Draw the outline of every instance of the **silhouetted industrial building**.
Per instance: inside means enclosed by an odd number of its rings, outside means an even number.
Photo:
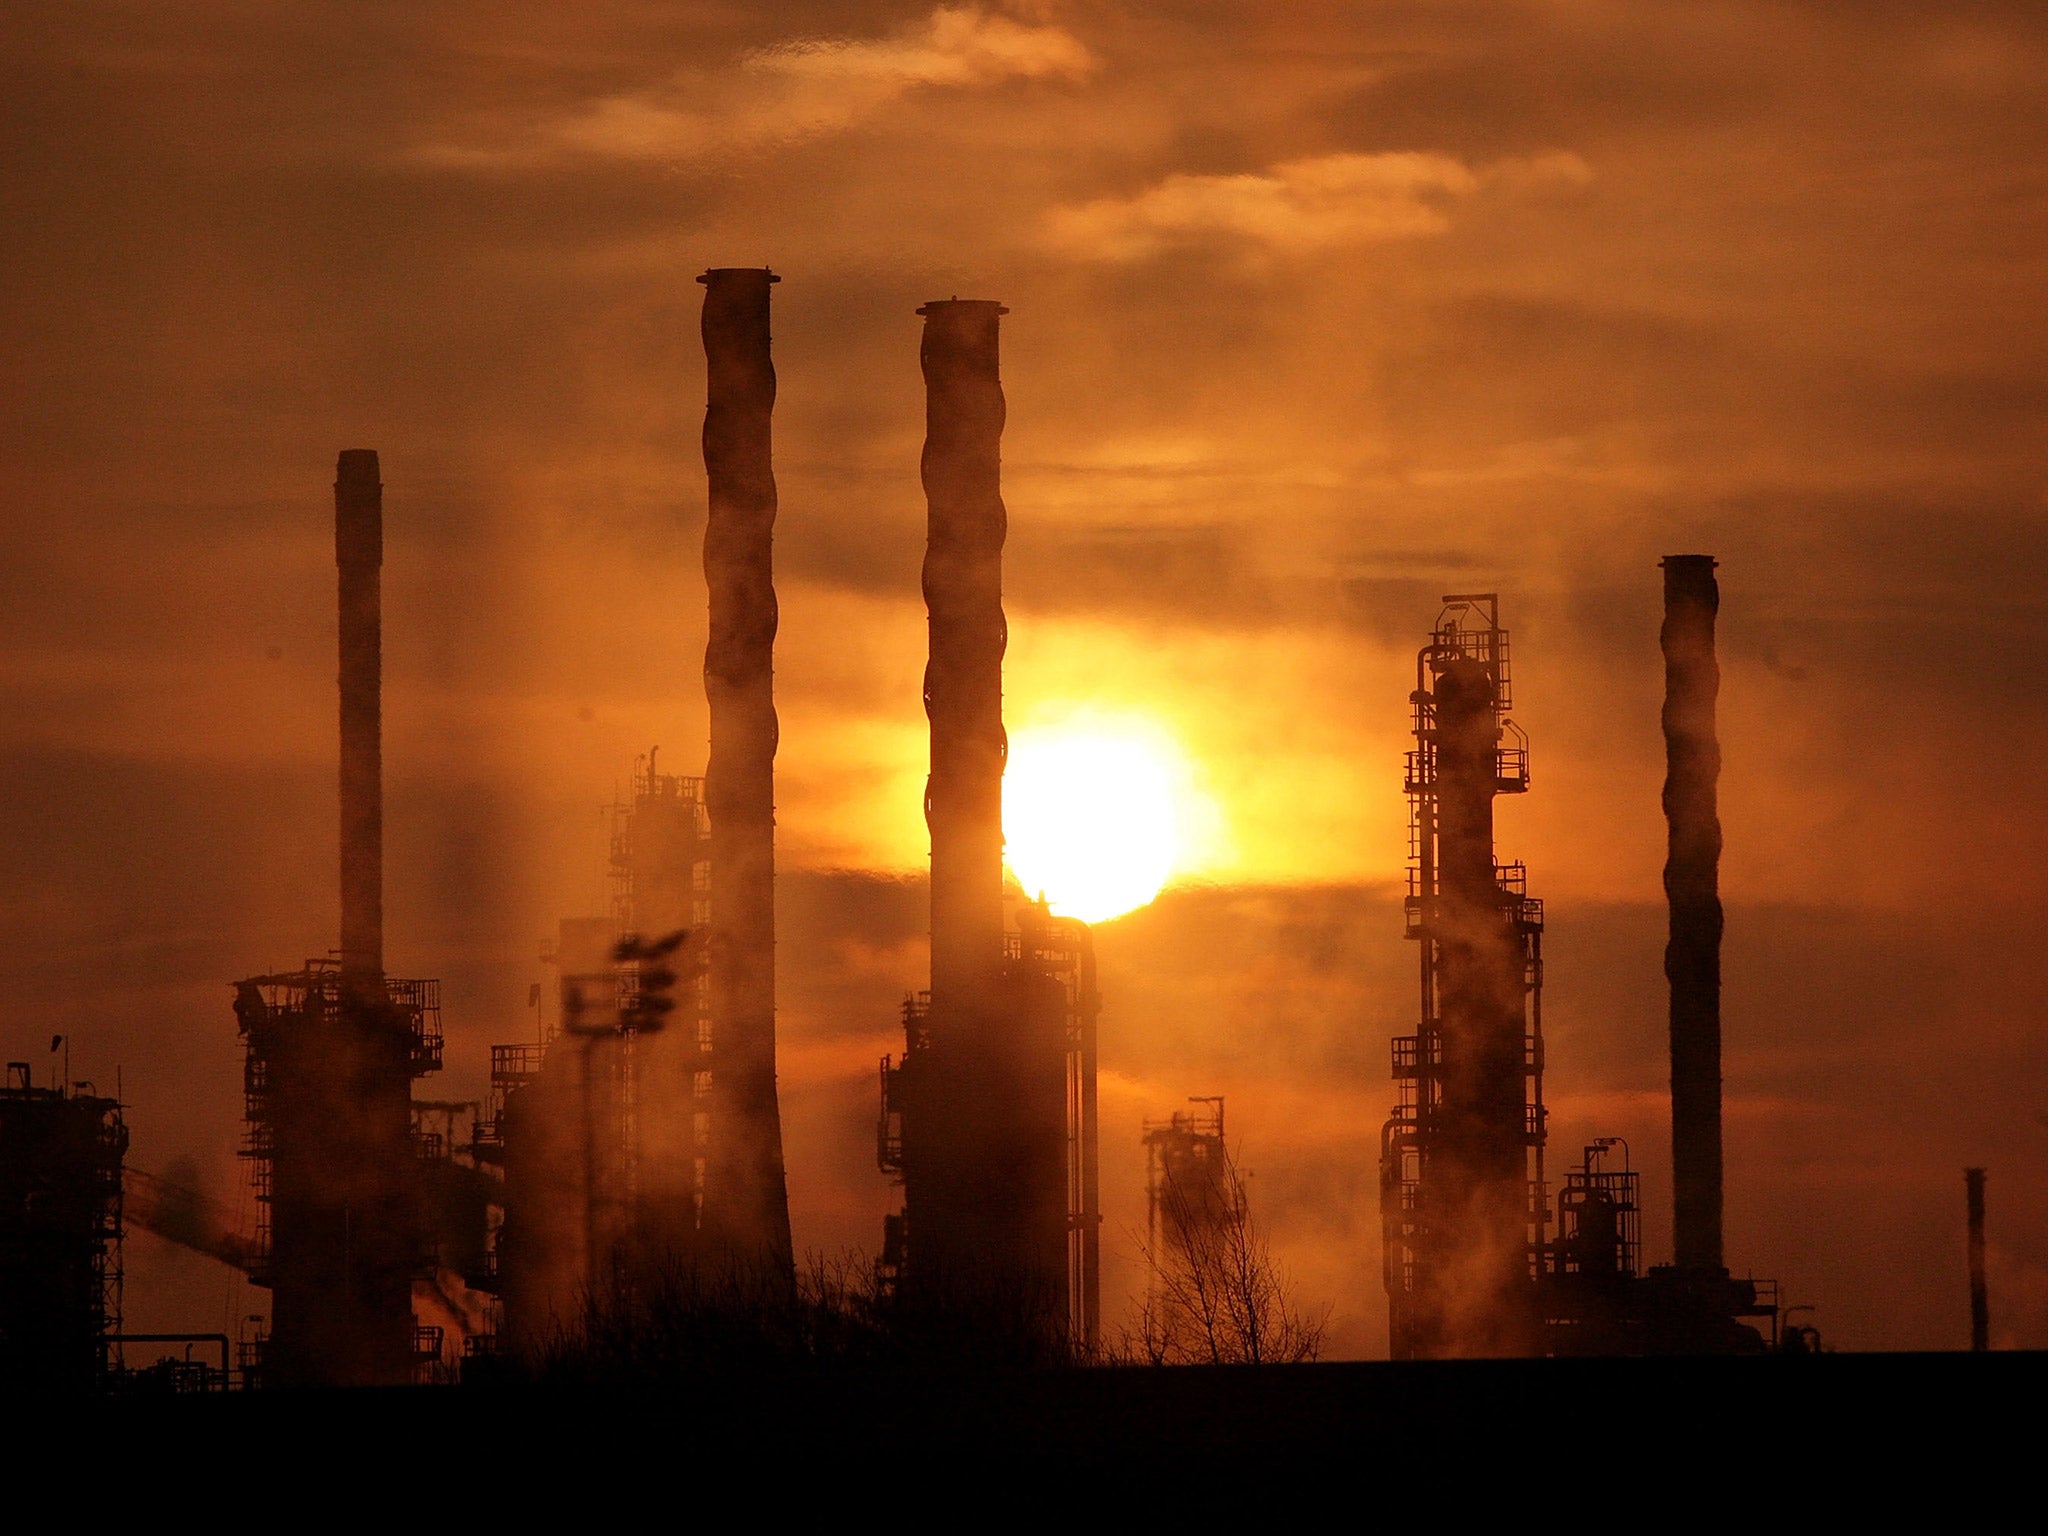
[[[490,1095],[478,1123],[477,1157],[503,1169],[503,1220],[494,1249],[506,1347],[524,1352],[575,1321],[586,1296],[633,1266],[688,1268],[702,1257],[699,1220],[710,1120],[707,1085],[710,1027],[703,933],[709,905],[709,838],[702,779],[661,773],[657,748],[635,763],[630,800],[613,808],[610,843],[612,913],[603,917],[562,919],[551,956],[559,977],[560,1011],[533,1042],[493,1046]],[[639,1007],[640,961],[620,959],[620,944],[636,933],[674,934],[687,928],[696,936],[673,959],[682,1004],[650,1029]],[[654,1048],[672,1041],[679,1048],[659,1056]]]
[[[635,769],[629,802],[614,809],[611,856],[614,896],[609,920],[564,920],[556,957],[566,1011],[584,1019],[534,1043],[493,1048],[493,1092],[482,1155],[504,1167],[506,1214],[499,1245],[507,1333],[516,1345],[574,1317],[579,1295],[628,1267],[671,1275],[708,1270],[723,1280],[741,1271],[783,1286],[794,1283],[775,1066],[773,761],[778,737],[771,678],[777,613],[771,552],[777,498],[772,462],[771,271],[714,268],[701,276],[708,394],[703,442],[710,498],[703,555],[709,598],[709,634],[704,669],[711,746],[704,777],[661,773],[655,748]],[[618,958],[618,945],[682,934],[689,937],[660,970],[674,969],[681,1005],[672,1016],[640,991],[652,961]]]
[[[1718,830],[1712,803],[1719,756],[1713,740],[1712,560],[1701,556],[1666,560],[1667,739],[1670,763],[1664,801],[1671,823],[1669,975],[1679,1264],[1641,1268],[1639,1178],[1618,1138],[1596,1139],[1558,1190],[1554,1214],[1544,1170],[1541,904],[1528,898],[1523,867],[1493,860],[1492,797],[1529,787],[1527,741],[1509,719],[1509,647],[1493,595],[1450,597],[1419,660],[1407,788],[1412,812],[1407,932],[1422,943],[1422,1029],[1393,1043],[1400,1101],[1382,1139],[1382,1208],[1391,1351],[1396,1358],[1456,1355],[1750,1353],[1777,1339],[1778,1310],[1772,1282],[1733,1278],[1721,1263]]]
[[[255,1165],[260,1257],[252,1276],[273,1291],[272,1324],[264,1370],[267,1381],[286,1386],[390,1385],[413,1379],[419,1360],[412,1305],[413,1280],[424,1264],[411,1103],[412,1079],[440,1067],[439,983],[388,979],[382,964],[381,636],[382,490],[376,453],[349,449],[340,455],[335,486],[337,567],[339,572],[341,949],[338,959],[314,959],[298,972],[253,977],[236,984],[235,1012],[244,1047],[248,1134],[242,1154]]]
[[[929,658],[925,681],[931,759],[925,806],[931,841],[931,988],[905,1005],[905,1052],[883,1063],[880,1161],[904,1186],[904,1210],[885,1230],[883,1269],[907,1320],[938,1320],[1040,1359],[1094,1349],[1098,1341],[1099,1198],[1096,1186],[1095,1037],[1098,1003],[1087,928],[1027,905],[1014,935],[1004,931],[1002,662],[1007,639],[1000,587],[1006,516],[1000,493],[1000,438],[1006,413],[999,368],[999,303],[957,299],[926,304],[921,360],[927,387],[927,432],[921,467],[930,512],[923,582],[929,617]]]
[[[129,1138],[119,1102],[70,1085],[34,1086],[28,1063],[13,1062],[0,1086],[0,1391],[31,1396],[82,1396],[97,1389],[111,1367],[110,1346],[120,1328],[122,1170]]]

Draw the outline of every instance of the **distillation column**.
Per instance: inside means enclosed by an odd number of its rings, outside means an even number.
[[[1447,659],[1435,681],[1437,898],[1432,929],[1440,1045],[1441,1099],[1426,1162],[1422,1195],[1434,1240],[1429,1254],[1427,1286],[1435,1303],[1438,1353],[1482,1355],[1519,1354],[1531,1350],[1526,1100],[1524,955],[1495,867],[1493,802],[1499,786],[1499,688],[1488,661],[1469,656]]]
[[[1716,807],[1720,759],[1715,720],[1720,677],[1714,646],[1719,594],[1713,556],[1677,555],[1663,559],[1665,605],[1661,642],[1666,671],[1666,695],[1661,718],[1668,756],[1662,803],[1668,824],[1668,856],[1663,878],[1669,906],[1669,939],[1665,956],[1669,1003],[1676,1265],[1682,1270],[1717,1272],[1724,1270],[1720,962],[1723,915],[1717,884],[1722,835]]]
[[[702,336],[707,358],[708,400],[702,440],[710,493],[703,559],[709,594],[709,638],[703,667],[711,731],[706,793],[710,832],[712,919],[708,956],[713,1067],[705,1220],[713,1251],[786,1282],[794,1277],[776,1077],[774,858],[774,759],[779,735],[771,675],[778,614],[772,567],[772,537],[777,508],[770,429],[777,384],[770,351],[770,285],[779,280],[766,269],[714,269],[703,274]]]
[[[1535,1273],[1541,1245],[1544,1120],[1541,1091],[1541,903],[1527,897],[1521,865],[1499,866],[1494,849],[1494,798],[1528,789],[1526,739],[1511,723],[1508,642],[1494,594],[1451,595],[1418,659],[1406,787],[1412,814],[1408,937],[1420,943],[1421,1020],[1418,1032],[1393,1041],[1393,1068],[1401,1099],[1382,1133],[1381,1190],[1385,1277],[1390,1303],[1390,1351],[1395,1358],[1527,1355],[1540,1347]]]

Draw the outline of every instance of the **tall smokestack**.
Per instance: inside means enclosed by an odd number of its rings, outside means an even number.
[[[933,1016],[957,1018],[980,1009],[996,979],[1003,951],[1001,798],[1006,742],[1002,718],[1002,663],[1008,637],[1001,602],[1001,559],[1007,516],[1000,494],[1000,440],[1006,409],[999,373],[999,323],[1007,308],[993,301],[953,300],[925,304],[921,362],[927,388],[927,434],[920,467],[930,515],[922,585],[929,613],[929,655],[924,697],[930,723],[930,769],[925,806],[931,845],[931,959]]]
[[[1965,1173],[1968,1231],[1971,1320],[1971,1348],[1973,1352],[1987,1352],[1989,1348],[1989,1324],[1985,1227],[1985,1168],[1966,1168]]]
[[[1724,1269],[1720,969],[1723,913],[1718,891],[1718,862],[1723,841],[1716,807],[1720,759],[1715,720],[1719,680],[1714,637],[1719,595],[1713,556],[1676,554],[1663,559],[1665,612],[1660,639],[1667,672],[1662,719],[1668,757],[1663,805],[1668,824],[1668,856],[1663,877],[1669,905],[1669,937],[1665,960],[1669,997],[1676,1262],[1680,1268],[1716,1271]]]
[[[772,535],[777,509],[771,431],[776,379],[771,356],[770,290],[779,279],[766,269],[714,269],[703,274],[702,336],[707,358],[708,400],[702,440],[710,493],[703,559],[709,594],[709,639],[703,666],[711,732],[706,788],[712,876],[712,921],[708,957],[714,1059],[711,1140],[706,1180],[706,1223],[732,1256],[791,1277],[793,1261],[776,1082],[773,764],[779,735],[771,675],[779,612],[773,584]]]
[[[340,452],[334,489],[339,603],[340,818],[341,960],[345,988],[354,995],[375,997],[383,975],[381,739],[381,637],[382,491],[378,455],[374,450],[359,449]]]

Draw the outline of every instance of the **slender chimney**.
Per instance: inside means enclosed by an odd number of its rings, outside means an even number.
[[[1664,558],[1665,614],[1660,639],[1666,667],[1666,697],[1661,716],[1668,757],[1663,806],[1669,827],[1664,881],[1669,907],[1669,937],[1665,960],[1669,1002],[1676,1263],[1681,1268],[1717,1271],[1724,1269],[1720,969],[1723,913],[1718,890],[1718,863],[1723,840],[1716,807],[1720,757],[1714,718],[1720,677],[1714,649],[1718,591],[1713,556],[1675,555]]]
[[[1971,1350],[1980,1353],[1989,1351],[1989,1319],[1986,1268],[1985,1213],[1985,1168],[1966,1168],[1965,1173],[1968,1231],[1968,1251],[1971,1317]]]
[[[1002,718],[1002,665],[1007,635],[1001,600],[1001,558],[1007,522],[999,484],[999,447],[1006,409],[999,374],[999,322],[1006,309],[994,301],[956,299],[925,304],[921,362],[927,388],[927,434],[920,466],[930,514],[922,585],[929,615],[929,654],[924,696],[930,724],[930,767],[925,807],[931,843],[932,1001],[935,1021],[971,1017],[983,1006],[999,970],[1003,946],[1001,797],[1006,741]]]
[[[772,534],[778,506],[770,439],[776,380],[771,354],[770,289],[780,279],[765,269],[711,269],[697,280],[706,286],[701,322],[709,389],[702,443],[710,490],[703,559],[709,594],[709,638],[703,667],[711,730],[706,792],[710,829],[712,920],[708,953],[713,1054],[711,1142],[706,1180],[707,1221],[734,1258],[763,1262],[776,1274],[791,1277],[793,1264],[776,1081],[774,855],[774,758],[779,737],[771,674],[778,615],[772,565]]]
[[[356,448],[340,452],[335,485],[336,537],[339,601],[341,963],[345,986],[353,992],[374,991],[383,976],[381,739],[381,638],[382,490],[377,452]]]

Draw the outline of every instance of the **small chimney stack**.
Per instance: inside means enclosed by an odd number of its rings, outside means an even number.
[[[1669,937],[1665,959],[1669,1004],[1676,1263],[1681,1269],[1724,1270],[1720,947],[1724,923],[1717,882],[1722,836],[1716,805],[1721,758],[1715,729],[1719,671],[1714,647],[1718,597],[1715,559],[1707,555],[1673,555],[1663,559],[1665,607],[1661,638],[1667,681],[1662,723],[1668,757],[1662,803],[1668,824],[1668,855],[1663,877],[1669,908]]]
[[[1986,1265],[1985,1212],[1985,1189],[1986,1169],[1968,1167],[1965,1171],[1967,1210],[1972,1352],[1980,1353],[1989,1351],[1989,1319]]]

